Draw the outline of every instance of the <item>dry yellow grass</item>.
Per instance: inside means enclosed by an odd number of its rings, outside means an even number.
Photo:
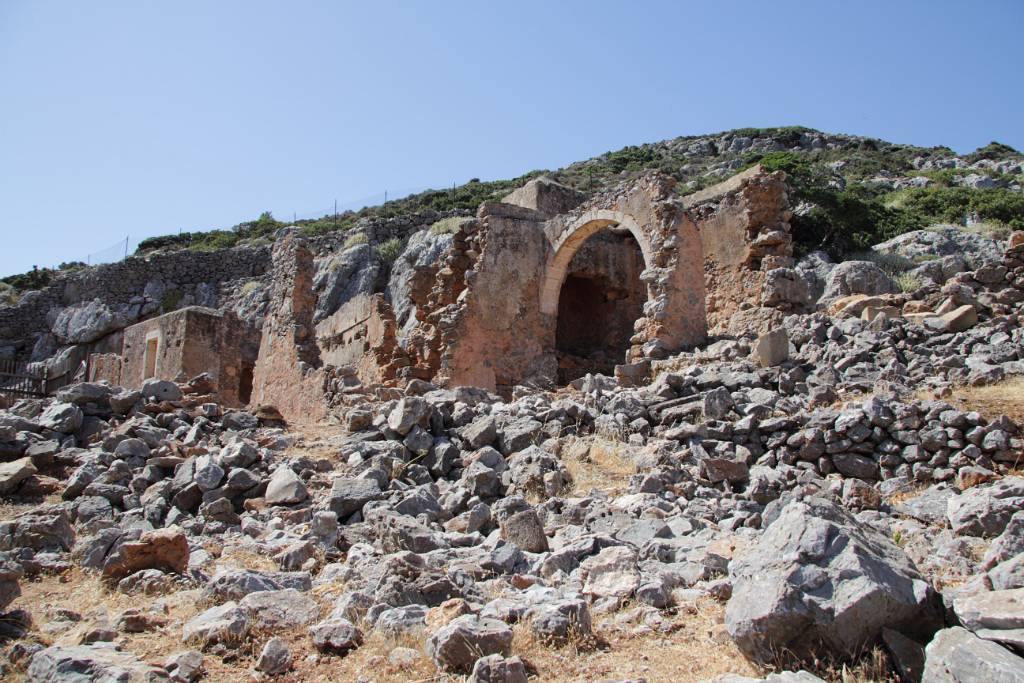
[[[990,420],[1005,414],[1018,425],[1024,425],[1024,376],[1013,376],[994,384],[982,386],[960,386],[952,388],[952,395],[944,398],[961,409],[977,411]],[[932,393],[925,391],[918,394],[919,398],[926,399],[936,398]]]
[[[562,450],[564,463],[573,479],[571,495],[585,496],[595,489],[611,494],[616,494],[628,488],[629,477],[636,472],[636,466],[629,453],[631,447],[621,442],[612,441],[601,437],[594,436],[575,440],[565,445]],[[586,451],[580,444],[587,445]]]
[[[583,643],[578,642],[555,648],[539,643],[525,625],[514,628],[513,653],[522,658],[533,680],[555,683],[576,683],[580,681],[613,678],[643,678],[649,683],[683,683],[702,680],[730,672],[755,677],[761,675],[759,671],[745,659],[723,630],[724,607],[710,600],[703,601],[673,617],[670,632],[633,635],[615,627],[610,616],[595,625],[595,640]]]

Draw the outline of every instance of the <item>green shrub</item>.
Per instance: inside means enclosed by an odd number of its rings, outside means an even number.
[[[1004,188],[928,187],[907,189],[892,200],[892,205],[897,205],[927,221],[936,222],[963,223],[968,214],[976,214],[981,220],[1004,224],[1012,229],[1024,229],[1024,194]]]
[[[472,220],[472,218],[455,216],[439,220],[431,225],[431,231],[433,235],[453,234],[457,232],[464,224]]]
[[[362,232],[357,232],[348,236],[344,243],[344,249],[348,249],[355,246],[368,243],[368,238],[366,234]]]
[[[902,272],[893,276],[893,280],[899,288],[901,292],[908,293],[914,292],[924,286],[922,279],[911,272]]]
[[[388,264],[393,263],[400,255],[404,248],[404,244],[402,240],[398,238],[392,238],[378,245],[376,250],[378,255],[381,260]]]

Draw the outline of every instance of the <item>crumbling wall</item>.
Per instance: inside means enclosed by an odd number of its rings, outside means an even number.
[[[316,306],[316,296],[312,286],[315,269],[313,254],[304,241],[294,233],[282,237],[275,243],[272,256],[271,290],[267,316],[264,321],[258,359],[254,370],[252,404],[256,406],[275,407],[288,421],[315,422],[326,416],[327,406],[325,399],[328,375],[324,370],[316,340],[313,322]]]
[[[792,243],[789,222],[790,215],[783,172],[769,173],[756,166],[712,187],[684,198],[682,203],[699,232],[704,262],[707,318],[709,329],[714,332],[732,331],[741,332],[743,327],[763,328],[767,322],[781,316],[775,311],[761,307],[766,274],[771,269],[792,266]]]

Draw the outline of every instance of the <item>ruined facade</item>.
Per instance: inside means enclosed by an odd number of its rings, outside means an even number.
[[[210,379],[210,384],[223,404],[230,406],[245,406],[250,402],[253,384],[253,371],[259,348],[259,335],[253,328],[230,313],[202,307],[188,307],[127,327],[123,333],[123,346],[120,354],[94,354],[90,359],[90,380],[104,380],[129,388],[140,388],[145,380],[153,378],[184,382],[205,373]]]
[[[674,191],[672,179],[654,172],[588,201],[575,191],[544,179],[537,179],[500,201],[483,204],[475,219],[462,221],[439,261],[414,270],[408,292],[416,317],[399,329],[393,312],[381,293],[355,297],[314,325],[315,296],[311,288],[312,256],[298,235],[285,236],[274,248],[273,291],[257,364],[253,403],[274,405],[286,416],[314,417],[325,410],[323,397],[345,390],[343,385],[358,378],[363,384],[395,384],[418,378],[444,386],[475,386],[503,392],[518,384],[553,385],[591,371],[608,372],[616,363],[642,363],[702,344],[710,332],[735,328],[738,320],[753,332],[777,319],[779,311],[762,305],[766,271],[793,265],[784,175],[754,168],[705,191],[681,199]]]

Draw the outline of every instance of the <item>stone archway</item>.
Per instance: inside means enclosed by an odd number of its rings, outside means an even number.
[[[557,368],[557,383],[563,385],[589,372],[612,375],[614,366],[625,362],[632,345],[637,320],[643,317],[643,307],[651,296],[640,275],[649,269],[651,254],[650,244],[643,231],[631,216],[618,212],[601,210],[587,213],[564,233],[564,238],[550,260],[542,288],[540,306],[542,314],[553,319],[553,352]]]
[[[548,324],[547,347],[552,355],[557,355],[556,340],[560,297],[574,257],[588,240],[602,230],[612,227],[628,231],[639,245],[645,268],[639,277],[648,291],[641,315],[635,322],[628,352],[622,362],[662,357],[681,348],[697,345],[705,341],[707,326],[704,295],[703,257],[700,237],[696,227],[676,203],[671,201],[653,201],[649,192],[637,191],[608,206],[590,209],[577,214],[549,221],[545,228],[550,247],[540,290],[539,311]]]
[[[649,238],[633,217],[621,212],[609,210],[593,210],[585,213],[561,232],[552,244],[551,256],[545,268],[540,301],[541,314],[557,316],[559,296],[573,258],[588,239],[600,231],[613,226],[619,226],[628,230],[639,246],[644,259],[645,265],[649,268],[652,262],[652,250]]]

